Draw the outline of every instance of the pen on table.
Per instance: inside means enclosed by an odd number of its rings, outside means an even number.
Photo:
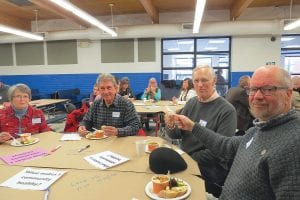
[[[44,200],[48,200],[50,190],[51,189],[47,188],[45,193],[44,196]]]
[[[56,151],[57,150],[63,146],[61,145],[59,145],[57,146],[50,151],[50,153],[52,153]]]
[[[86,149],[90,147],[90,145],[86,145],[85,147],[79,149],[78,152],[81,152]]]

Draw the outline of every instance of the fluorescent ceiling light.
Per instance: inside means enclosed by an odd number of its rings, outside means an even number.
[[[213,44],[224,44],[225,42],[225,40],[209,40],[208,43]]]
[[[300,26],[300,19],[297,20],[292,22],[291,22],[284,26],[284,30],[291,30],[296,28]]]
[[[71,12],[75,15],[86,21],[104,31],[110,34],[115,37],[117,36],[117,33],[104,24],[94,17],[90,15],[84,11],[67,1],[63,0],[50,0],[50,1],[67,10]]]
[[[194,20],[193,29],[193,33],[196,34],[194,33],[199,33],[200,25],[200,24],[202,20],[203,15],[206,2],[206,0],[197,0],[196,5]]]
[[[284,42],[290,41],[295,39],[296,38],[288,37],[283,37],[282,36],[281,41]]]
[[[36,40],[42,40],[45,38],[43,37],[29,32],[14,28],[3,25],[0,25],[0,30],[1,32],[5,32],[8,33],[13,34],[24,37]]]

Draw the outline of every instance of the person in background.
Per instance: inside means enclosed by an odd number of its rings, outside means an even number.
[[[98,86],[96,85],[98,84],[94,84],[93,91],[90,95],[89,102],[90,106],[96,99],[100,99],[101,97]]]
[[[135,97],[132,90],[130,89],[129,85],[129,81],[128,77],[123,77],[120,81],[120,85],[119,94],[124,97],[127,98],[131,99],[135,99]]]
[[[193,83],[191,78],[186,78],[182,81],[182,85],[180,91],[179,97],[177,98],[174,96],[172,99],[173,102],[180,101],[185,101],[185,102],[189,100],[191,98],[195,96],[197,96],[197,95],[194,89]]]
[[[216,75],[212,67],[206,66],[198,66],[193,70],[192,77],[195,91],[197,92],[197,97],[191,98],[185,105],[180,114],[187,116],[194,122],[200,125],[217,132],[221,135],[229,136],[233,136],[236,130],[237,124],[236,113],[235,109],[231,104],[218,94],[215,87],[216,85]],[[193,158],[197,162],[202,175],[205,179],[205,183],[206,191],[213,194],[214,196],[218,197],[221,191],[221,187],[224,182],[230,167],[231,161],[224,158],[218,158],[207,148],[205,143],[197,139],[194,135],[185,133],[187,132],[179,129],[174,125],[172,115],[168,114],[166,116],[166,132],[171,139],[181,139],[181,148]]]
[[[300,199],[300,130],[300,119],[295,109],[291,107],[292,97],[292,82],[290,76],[287,71],[280,67],[272,65],[268,65],[256,69],[251,79],[248,91],[250,108],[255,118],[253,127],[246,131],[245,136],[228,137],[219,135],[213,131],[206,128],[182,115],[178,115],[174,116],[174,120],[178,127],[184,130],[185,135],[192,135],[199,141],[203,142],[210,151],[216,156],[220,158],[234,159],[219,200],[264,199],[269,199],[296,200]]]
[[[106,136],[125,136],[136,135],[139,129],[140,123],[134,106],[132,102],[124,98],[117,94],[118,89],[118,85],[114,76],[110,74],[100,74],[97,80],[97,84],[100,92],[101,98],[95,101],[91,106],[79,126],[78,131],[81,136],[85,136],[89,131],[93,131],[93,128],[100,129],[104,131]]]
[[[214,73],[216,73],[217,79],[216,85],[216,89],[220,96],[221,96],[225,97],[227,90],[226,86],[224,85],[226,82],[226,80],[223,75],[223,69],[219,69]]]
[[[51,131],[47,124],[44,115],[42,111],[36,108],[32,107],[29,103],[31,99],[31,90],[27,85],[23,84],[17,84],[10,87],[8,91],[8,97],[11,104],[0,110],[0,141],[1,143],[11,139],[11,136],[15,137],[19,137],[19,134],[26,133],[36,134],[42,132]]]
[[[145,90],[142,96],[141,97],[142,100],[148,100],[151,102],[157,101],[161,100],[161,91],[159,87],[157,86],[157,82],[155,78],[153,78],[153,77],[149,79],[148,87]],[[152,114],[148,114],[146,115],[142,115],[141,118],[142,118],[141,122],[142,124],[145,123],[145,127],[148,132],[150,129],[149,122],[149,118],[153,118],[154,115]]]
[[[161,92],[160,88],[158,88],[156,79],[152,77],[152,78],[149,79],[148,87],[145,90],[141,98],[142,100],[144,99],[153,101],[157,101],[161,100]]]
[[[237,126],[238,132],[237,130],[236,135],[244,135],[246,130],[253,126],[253,122],[254,118],[252,116],[250,112],[249,105],[248,96],[245,89],[249,88],[250,82],[250,76],[246,75],[240,77],[238,87],[234,87],[229,89],[227,94],[226,95],[226,99],[235,107],[237,114]]]
[[[4,104],[2,103],[10,101],[8,99],[8,94],[9,86],[5,84],[0,80],[0,104]]]
[[[292,104],[298,112],[299,110],[300,112],[300,76],[294,76],[293,78],[292,76],[293,89]]]

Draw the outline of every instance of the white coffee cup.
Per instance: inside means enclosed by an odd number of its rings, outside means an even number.
[[[137,140],[136,142],[135,140],[136,152],[138,156],[141,156],[145,154],[145,150],[147,142],[144,140]]]

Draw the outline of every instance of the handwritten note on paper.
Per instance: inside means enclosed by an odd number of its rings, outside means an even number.
[[[66,171],[47,170],[41,169],[25,168],[25,169],[1,184],[0,186],[2,186],[17,189],[42,190],[45,190],[53,183],[63,175]]]
[[[11,165],[21,162],[30,160],[34,160],[34,159],[48,155],[48,152],[45,150],[41,148],[37,148],[39,149],[36,149],[20,153],[11,155],[4,156],[0,156],[0,158],[8,164]]]
[[[79,134],[77,133],[67,133],[69,134],[64,134],[61,138],[60,140],[63,141],[76,141],[81,140],[81,138]]]
[[[92,165],[101,169],[106,169],[120,164],[125,162],[129,160],[129,159],[118,154],[114,153],[110,151],[106,151],[104,152],[103,152],[85,157],[83,158],[87,161]]]

